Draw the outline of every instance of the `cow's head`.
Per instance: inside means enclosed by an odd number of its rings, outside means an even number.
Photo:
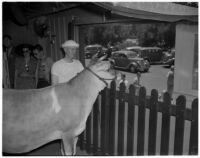
[[[110,61],[105,61],[103,60],[107,57],[105,56],[104,56],[98,59],[96,55],[94,56],[93,56],[90,63],[88,67],[96,77],[100,79],[100,80],[106,84],[103,85],[109,85],[112,80],[116,78],[116,73],[117,75],[116,71],[115,71],[112,69]]]

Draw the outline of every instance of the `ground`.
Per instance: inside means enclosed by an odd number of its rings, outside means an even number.
[[[147,93],[147,94],[151,94],[150,93],[152,89],[157,89],[160,93],[167,88],[167,77],[166,77],[169,70],[170,69],[166,68],[162,65],[152,65],[149,71],[150,72],[141,73],[141,75],[140,84],[145,87],[146,87]],[[120,71],[120,73],[122,73],[126,74],[126,78],[128,81],[128,83],[129,85],[133,83],[135,78],[137,77],[136,73],[131,73],[127,71]]]

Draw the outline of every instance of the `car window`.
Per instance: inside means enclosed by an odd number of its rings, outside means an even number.
[[[119,57],[120,54],[116,53],[112,55],[114,56],[112,57],[116,57],[114,58]]]
[[[89,47],[87,48],[86,49],[86,50],[91,51],[101,50],[103,48],[99,47]]]
[[[126,58],[128,57],[124,54],[120,54],[120,57],[122,58]]]
[[[136,52],[131,52],[133,53],[129,53],[127,56],[130,58],[134,58],[139,56],[140,55]]]

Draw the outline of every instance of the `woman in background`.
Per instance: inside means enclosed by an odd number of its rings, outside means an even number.
[[[38,61],[37,62],[36,81],[37,88],[41,88],[49,86],[51,82],[51,67],[53,63],[53,61],[50,57],[46,57],[46,56],[41,45],[38,44],[34,46],[33,51],[34,57],[37,58]]]
[[[35,59],[32,55],[31,49],[29,45],[24,45],[22,48],[22,50],[19,55],[21,55],[20,56],[16,58],[15,67],[16,68],[15,75],[15,89],[32,89],[36,88],[36,79],[35,75],[37,66],[37,59]]]

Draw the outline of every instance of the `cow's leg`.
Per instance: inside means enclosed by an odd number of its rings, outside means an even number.
[[[74,138],[73,143],[73,155],[77,154],[76,153],[76,145],[78,140],[78,136]]]
[[[60,144],[61,146],[61,155],[64,156],[65,154],[65,152],[63,140],[62,139]]]
[[[62,135],[61,151],[61,154],[64,155],[73,155],[73,149],[74,143],[73,144],[73,139],[72,135],[71,137],[68,135],[64,135],[66,134]]]
[[[76,146],[78,139],[78,137],[70,137],[67,135],[68,136],[63,135],[62,137],[61,146],[61,154],[64,155],[75,155],[76,153]]]

